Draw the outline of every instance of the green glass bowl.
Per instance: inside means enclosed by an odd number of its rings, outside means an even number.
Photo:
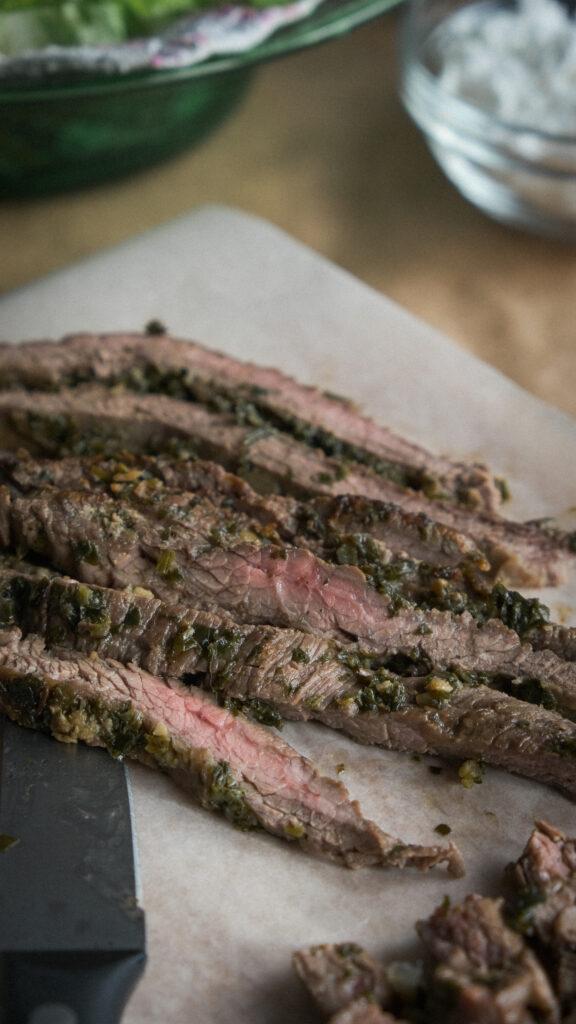
[[[272,35],[266,42],[242,54],[212,59],[189,68],[62,81],[0,86],[0,198],[40,195],[97,184],[142,169],[196,144],[223,121],[241,99],[258,64],[337,37],[391,9],[398,0],[326,0],[312,15]]]

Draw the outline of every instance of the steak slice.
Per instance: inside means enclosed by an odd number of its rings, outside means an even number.
[[[209,502],[230,518],[236,529],[241,523],[269,539],[304,546],[331,563],[358,565],[375,588],[401,602],[456,612],[467,610],[479,621],[497,617],[535,647],[554,650],[566,660],[576,660],[576,630],[549,622],[550,610],[539,601],[506,589],[501,582],[492,587],[478,551],[459,543],[460,536],[421,517],[412,517],[394,506],[351,496],[313,500],[307,503],[280,497],[260,497],[244,482],[214,463],[128,456],[126,460],[67,458],[60,461],[27,459],[7,455],[0,459],[0,477],[15,494],[27,494],[41,486],[102,492],[150,506],[159,516],[172,516],[175,508],[181,520],[183,502]]]
[[[565,1015],[576,1006],[576,841],[545,822],[538,822],[521,856],[511,870],[510,875],[516,891],[512,901],[511,913],[514,925],[526,935],[535,940],[538,952],[550,975]]]
[[[313,498],[307,502],[280,495],[259,495],[248,483],[216,463],[205,460],[142,456],[125,453],[120,459],[69,457],[60,460],[24,458],[9,454],[0,457],[0,479],[18,492],[24,494],[43,485],[66,490],[100,490],[117,495],[127,492],[145,493],[154,483],[175,490],[189,492],[274,531],[281,540],[309,547],[324,558],[329,550],[337,548],[343,538],[355,534],[367,535],[384,544],[389,551],[402,554],[434,566],[460,566],[463,562],[479,571],[488,570],[489,565],[476,546],[464,535],[431,520],[423,514],[413,515],[394,505],[349,494]]]
[[[522,938],[505,924],[502,912],[502,901],[471,894],[460,905],[450,908],[443,905],[427,921],[418,923],[418,931],[435,962],[430,987],[430,1006],[447,1024],[558,1024],[560,1017],[558,1004],[542,966]]]
[[[550,711],[479,684],[466,685],[453,673],[403,677],[381,666],[379,658],[319,635],[267,626],[239,625],[231,620],[185,605],[167,604],[138,587],[115,591],[60,578],[38,579],[7,570],[0,577],[0,627],[19,627],[25,634],[42,635],[54,653],[69,652],[136,665],[153,674],[212,690],[227,707],[238,708],[268,724],[280,725],[284,719],[317,721],[339,730],[356,741],[398,750],[435,754],[445,759],[486,762],[574,793],[576,789],[576,725]]]
[[[233,524],[232,529],[218,511],[202,503],[175,504],[173,515],[154,517],[153,511],[100,494],[47,490],[12,499],[5,488],[0,488],[0,543],[9,549],[20,548],[42,557],[59,570],[85,582],[113,588],[142,585],[170,605],[184,602],[245,624],[267,624],[320,633],[346,643],[357,643],[367,652],[381,655],[381,661],[395,671],[421,674],[455,671],[463,681],[491,684],[576,717],[575,663],[564,662],[550,651],[534,651],[501,622],[493,619],[481,625],[467,612],[458,615],[410,606],[399,607],[393,599],[369,585],[363,573],[354,567],[330,565],[304,549],[280,546]]]
[[[270,426],[342,460],[367,465],[407,486],[431,494],[448,494],[470,506],[497,508],[503,492],[484,465],[458,462],[437,456],[400,437],[359,413],[349,401],[301,384],[277,370],[246,363],[194,343],[162,335],[74,335],[56,343],[38,342],[20,346],[3,346],[0,386],[48,389],[70,387],[84,381],[96,381],[140,391],[170,394],[232,413],[242,422],[260,426]]]
[[[241,829],[260,828],[351,867],[373,865],[404,867],[411,864],[423,870],[446,861],[449,868],[461,872],[460,857],[453,849],[402,844],[362,817],[358,806],[339,782],[319,776],[312,763],[264,727],[227,711],[195,688],[184,688],[174,680],[162,681],[140,669],[109,660],[50,654],[39,636],[22,639],[17,630],[2,633],[0,647],[0,708],[22,726],[39,728],[66,742],[83,741],[108,748],[113,755],[131,757],[164,771],[193,794],[202,806],[221,812]]]
[[[398,505],[414,516],[423,514],[471,538],[488,560],[495,574],[511,585],[554,585],[564,580],[574,561],[574,537],[536,523],[515,523],[492,513],[471,510],[454,502],[435,500],[390,482],[360,464],[351,464],[343,474],[340,462],[272,429],[241,426],[227,413],[215,413],[200,405],[194,405],[161,395],[122,393],[94,384],[53,394],[12,391],[0,392],[0,434],[5,448],[26,446],[35,454],[60,455],[102,453],[116,455],[124,450],[155,454],[186,446],[195,456],[220,463],[224,468],[243,477],[259,492],[281,491],[304,500],[320,495],[351,494]]]
[[[400,751],[432,754],[448,761],[458,760],[492,765],[555,787],[572,794],[576,792],[576,724],[537,705],[531,705],[484,685],[453,687],[451,679],[434,674],[418,679],[382,674],[376,682],[349,686],[337,697],[314,693],[315,687],[295,695],[265,699],[282,717],[301,720],[312,719],[339,730],[358,742]],[[218,691],[249,703],[255,700],[255,691],[245,684],[244,677],[233,677]]]

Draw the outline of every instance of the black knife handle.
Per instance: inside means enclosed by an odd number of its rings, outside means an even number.
[[[3,954],[0,981],[0,1024],[118,1024],[129,996],[144,968],[145,956],[142,952],[127,951],[110,953],[31,953]]]

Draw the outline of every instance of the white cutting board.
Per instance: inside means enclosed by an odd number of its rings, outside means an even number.
[[[333,776],[339,763],[348,767],[340,778],[380,826],[411,841],[436,842],[435,825],[447,822],[469,865],[466,878],[455,883],[440,870],[428,875],[370,870],[353,873],[312,858],[267,836],[237,834],[229,825],[192,806],[168,781],[136,765],[131,770],[144,906],[147,916],[149,959],[146,975],[130,1001],[125,1024],[310,1024],[316,1019],[290,968],[292,950],[309,943],[354,940],[383,955],[396,957],[415,946],[413,926],[449,893],[454,902],[469,891],[494,892],[506,863],[518,855],[536,816],[576,834],[576,808],[566,799],[544,787],[491,770],[481,786],[465,791],[450,768],[434,776],[427,761],[360,747],[319,726],[287,726],[282,735]],[[307,382],[353,397],[375,418],[440,452],[487,460],[498,474],[506,476],[515,496],[509,512],[523,519],[552,514],[568,525],[576,504],[576,422],[533,398],[383,297],[268,224],[232,209],[207,207],[0,299],[0,338],[13,342],[79,331],[139,330],[151,319],[160,319],[173,334],[192,338],[235,355],[279,367]],[[576,621],[573,587],[542,596],[572,621]]]

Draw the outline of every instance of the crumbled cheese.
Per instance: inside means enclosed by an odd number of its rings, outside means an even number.
[[[440,62],[439,82],[445,90],[516,126],[528,127],[553,134],[572,134],[576,129],[576,22],[564,5],[554,0],[519,0],[517,7],[505,7],[490,3],[478,3],[464,9],[442,21],[435,41]]]

